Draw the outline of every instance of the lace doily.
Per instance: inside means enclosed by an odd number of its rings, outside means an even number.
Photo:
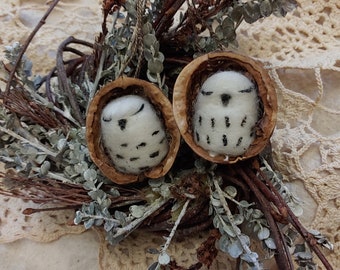
[[[340,164],[340,97],[340,39],[340,8],[337,0],[299,0],[299,7],[284,18],[270,17],[250,25],[243,23],[238,30],[239,51],[265,62],[270,73],[275,82],[279,100],[279,110],[277,126],[272,138],[272,143],[275,163],[296,194],[304,203],[304,215],[301,220],[307,228],[317,229],[327,236],[334,245],[334,252],[326,255],[334,267],[339,266],[340,242],[339,224],[340,192],[339,176]],[[24,216],[21,210],[34,205],[30,202],[24,202],[19,199],[0,197],[0,243],[7,243],[0,245],[0,257],[4,258],[8,269],[14,269],[17,254],[9,257],[18,246],[9,243],[19,239],[29,239],[39,242],[49,242],[57,239],[64,235],[81,234],[68,240],[64,237],[60,240],[52,242],[65,241],[63,248],[51,248],[51,255],[60,252],[64,265],[67,258],[76,257],[78,261],[86,261],[90,249],[93,259],[93,252],[98,252],[98,269],[146,269],[148,265],[156,259],[155,255],[147,253],[147,248],[158,248],[162,241],[162,237],[141,232],[132,235],[117,247],[111,247],[105,240],[102,232],[98,231],[98,238],[85,233],[83,227],[69,225],[72,218],[72,211],[47,212]],[[34,63],[34,72],[44,74],[54,66],[54,58],[58,45],[69,35],[92,41],[100,29],[101,12],[100,7],[101,1],[74,0],[76,1],[61,1],[31,44],[27,53]],[[1,4],[0,17],[1,29],[5,29],[0,39],[2,46],[18,41],[24,41],[47,7],[48,1],[42,0],[21,1],[17,0],[3,0]],[[187,265],[195,261],[195,250],[204,239],[199,236],[185,238],[184,242],[174,242],[169,251],[181,264]],[[232,262],[227,261],[221,253],[211,269],[233,269]],[[66,252],[62,250],[75,241],[81,246],[72,252]],[[85,264],[68,264],[68,269],[83,269]],[[20,240],[18,244],[37,248],[38,243],[31,243]],[[34,263],[35,269],[45,269],[46,263]],[[48,269],[60,269],[61,264],[56,263]],[[44,252],[48,252],[48,246],[44,246]],[[3,60],[3,54],[1,49],[0,56]],[[92,248],[82,249],[86,245]],[[27,257],[30,261],[35,259]]]

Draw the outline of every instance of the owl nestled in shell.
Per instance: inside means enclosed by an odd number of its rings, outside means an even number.
[[[119,78],[103,86],[96,94],[90,104],[86,120],[86,138],[91,158],[105,176],[115,183],[120,184],[127,184],[142,181],[146,178],[156,179],[165,175],[170,169],[176,157],[180,143],[180,134],[174,118],[171,104],[169,100],[157,86],[144,80],[126,77]]]
[[[255,125],[258,120],[258,99],[256,87],[248,78],[239,72],[231,71],[218,72],[209,77],[203,84],[197,96],[194,107],[193,124],[193,129],[195,142],[203,148],[207,150],[212,157],[220,154],[226,155],[226,159],[230,156],[238,156],[243,154],[254,140],[254,129]]]
[[[173,93],[173,111],[176,122],[183,138],[192,150],[198,155],[205,159],[215,163],[230,164],[258,155],[267,145],[275,126],[277,111],[277,102],[276,93],[271,79],[261,63],[250,58],[234,52],[212,52],[196,58],[183,68],[176,80]]]
[[[167,154],[169,148],[164,127],[156,112],[150,103],[144,98],[137,95],[127,95],[113,100],[106,105],[102,111],[101,124],[102,137],[103,143],[109,154],[116,168],[121,172],[128,173],[137,174],[159,164]]]

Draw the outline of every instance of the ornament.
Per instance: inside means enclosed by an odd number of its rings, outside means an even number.
[[[255,156],[261,152],[267,144],[275,126],[277,109],[277,100],[275,91],[269,76],[260,63],[246,56],[230,52],[215,52],[198,57],[186,66],[179,75],[174,86],[173,103],[174,115],[181,134],[189,146],[200,156],[210,161],[218,163],[234,163],[240,160]]]
[[[121,77],[116,80],[103,86],[95,96],[90,105],[86,122],[86,131],[88,147],[93,161],[106,177],[119,184],[126,184],[143,180],[145,177],[152,178],[157,178],[165,175],[172,166],[179,147],[180,137],[172,112],[171,103],[155,85],[139,79]]]

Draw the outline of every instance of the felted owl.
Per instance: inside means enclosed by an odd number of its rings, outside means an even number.
[[[255,125],[258,120],[258,97],[256,87],[254,83],[244,75],[235,71],[222,71],[216,73],[209,77],[203,84],[199,92],[194,105],[193,126],[193,134],[195,142],[203,148],[208,151],[211,156],[215,156],[219,154],[225,155],[227,160],[231,156],[235,157],[243,154],[249,147],[255,138],[254,129]]]
[[[101,116],[101,128],[103,144],[105,148],[116,168],[118,170],[124,173],[137,174],[159,164],[167,154],[169,148],[164,127],[155,110],[148,100],[138,95],[127,95],[115,99],[109,102],[103,109]]]

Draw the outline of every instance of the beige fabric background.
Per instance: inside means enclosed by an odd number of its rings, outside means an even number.
[[[340,22],[339,2],[335,0],[299,0],[299,8],[284,18],[271,17],[252,25],[242,24],[238,36],[240,51],[265,62],[270,73],[275,81],[279,99],[279,111],[277,127],[272,138],[275,161],[294,192],[303,201],[304,214],[301,219],[307,227],[318,229],[334,243],[334,252],[327,254],[335,269],[340,268],[340,213],[340,186],[339,181],[340,159]],[[147,248],[157,248],[164,242],[160,236],[142,233],[134,234],[115,249],[107,244],[102,233],[94,230],[85,232],[82,226],[73,226],[67,225],[72,218],[72,212],[52,212],[25,216],[21,214],[22,210],[33,205],[32,203],[0,196],[0,268],[12,270],[23,269],[144,269],[157,258],[145,252]],[[100,0],[61,1],[48,20],[46,24],[33,41],[27,53],[34,62],[34,71],[43,74],[54,65],[55,52],[59,44],[70,35],[92,41],[100,29]],[[0,45],[4,46],[17,41],[24,41],[47,8],[48,0],[2,0],[0,8]],[[173,243],[169,252],[182,264],[189,264],[195,260],[194,253],[202,238],[198,235]],[[221,253],[211,269],[236,269]],[[0,56],[3,60],[3,49],[0,49]]]

